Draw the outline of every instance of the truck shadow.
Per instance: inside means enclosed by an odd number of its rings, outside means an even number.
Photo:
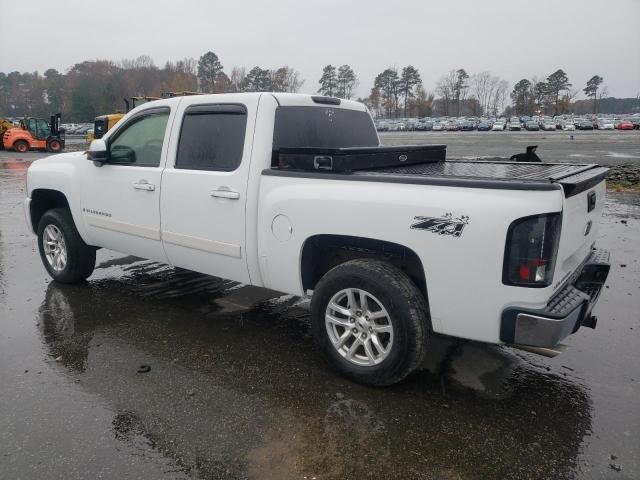
[[[41,335],[50,356],[59,360],[60,370],[114,409],[113,436],[124,442],[144,441],[177,462],[189,473],[202,478],[406,478],[563,478],[574,476],[581,443],[591,429],[591,401],[584,385],[564,372],[554,372],[506,349],[437,340],[432,357],[422,371],[393,388],[375,389],[357,385],[334,375],[312,343],[307,309],[299,299],[290,296],[262,299],[247,306],[229,300],[240,287],[227,281],[132,259],[133,263],[115,262],[103,268],[117,268],[123,275],[107,276],[78,287],[50,283],[39,311]],[[137,373],[142,363],[151,367],[149,373]]]

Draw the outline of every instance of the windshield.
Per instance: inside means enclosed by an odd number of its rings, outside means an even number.
[[[339,108],[307,106],[287,106],[276,108],[273,148],[293,147],[337,148],[378,146],[379,142],[376,130],[371,118],[367,112]]]

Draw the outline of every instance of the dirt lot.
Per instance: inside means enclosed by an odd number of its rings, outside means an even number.
[[[365,388],[334,375],[313,345],[305,302],[103,250],[98,253],[98,268],[85,286],[63,286],[51,282],[40,263],[35,237],[26,230],[22,208],[25,171],[32,159],[44,156],[33,152],[18,160],[15,153],[0,153],[0,478],[49,479],[95,478],[312,479],[355,478],[390,479],[639,479],[640,473],[640,194],[610,193],[600,228],[599,245],[612,251],[612,272],[596,310],[599,322],[597,330],[582,329],[566,341],[570,349],[550,360],[509,348],[436,340],[426,368],[401,384],[387,389]],[[537,143],[545,161],[583,155],[579,160],[640,162],[640,136],[635,132],[614,132],[616,140],[604,141],[611,134],[583,132],[572,141],[564,134],[461,133],[455,134],[405,134],[384,136],[385,143],[447,142],[454,156],[502,156],[524,150],[526,144]],[[142,363],[151,366],[149,373],[136,373]]]

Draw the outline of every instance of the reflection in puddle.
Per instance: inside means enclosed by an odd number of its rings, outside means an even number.
[[[97,279],[83,286],[62,286],[51,282],[40,310],[40,328],[49,353],[86,389],[111,404],[118,413],[113,423],[113,435],[125,442],[142,441],[175,460],[195,477],[214,478],[469,478],[565,478],[573,475],[581,444],[591,427],[591,403],[586,389],[572,377],[550,373],[508,349],[445,341],[438,349],[443,357],[428,368],[393,388],[375,389],[358,385],[337,377],[311,343],[308,312],[297,298],[288,296],[254,301],[253,294],[230,282],[133,259],[131,264],[115,261],[103,266]],[[233,311],[220,306],[231,298],[245,307]],[[148,374],[135,373],[143,362],[153,366]]]

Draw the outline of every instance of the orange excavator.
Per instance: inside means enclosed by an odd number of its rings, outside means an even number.
[[[63,150],[65,145],[65,130],[60,128],[61,114],[59,113],[55,115],[52,115],[49,122],[43,119],[33,118],[24,118],[18,127],[10,128],[5,131],[2,138],[3,145],[6,150],[13,150],[23,154],[31,149],[42,150],[53,153],[57,153]]]

